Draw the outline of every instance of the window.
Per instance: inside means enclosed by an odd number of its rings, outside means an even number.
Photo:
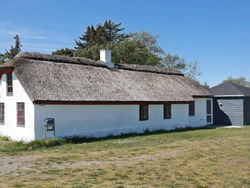
[[[0,103],[0,124],[4,124],[4,113],[5,115],[4,108],[4,103]]]
[[[139,108],[139,115],[140,121],[148,120],[148,105],[140,105]]]
[[[195,114],[195,102],[193,101],[194,102],[190,102],[189,105],[189,116],[194,116]]]
[[[207,100],[206,102],[207,106],[207,114],[211,114],[211,100]]]
[[[21,125],[24,126],[25,124],[25,108],[24,103],[17,103],[17,125]]]
[[[207,110],[207,123],[210,123],[212,121],[211,112],[212,111],[211,108],[211,100],[207,100],[206,102]]]
[[[7,95],[13,95],[13,84],[12,77],[12,73],[8,73],[7,75],[6,73],[7,81]]]
[[[211,115],[207,115],[207,123],[211,123],[212,119]]]
[[[171,119],[171,104],[164,104],[164,119]]]

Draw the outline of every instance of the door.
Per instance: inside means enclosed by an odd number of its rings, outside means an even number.
[[[206,103],[206,112],[207,116],[206,121],[207,119],[207,124],[211,124],[212,122],[212,109],[211,105],[212,101],[211,100],[207,100]]]

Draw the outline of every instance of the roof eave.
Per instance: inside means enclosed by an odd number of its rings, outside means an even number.
[[[188,104],[194,100],[182,101],[58,101],[52,100],[54,101],[42,100],[36,100],[32,102],[34,103],[32,104],[43,105],[131,105],[148,104],[156,105],[159,104]]]
[[[4,74],[13,72],[14,68],[15,67],[9,66],[5,67],[0,67],[0,73],[1,75]]]
[[[248,96],[242,95],[214,95],[214,97],[246,97]]]
[[[213,98],[215,96],[211,95],[192,95],[193,98]]]

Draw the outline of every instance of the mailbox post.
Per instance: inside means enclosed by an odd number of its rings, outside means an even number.
[[[47,118],[44,120],[45,134],[45,139],[47,139],[47,138],[46,134],[48,130],[48,132],[53,131],[54,133],[54,138],[55,136],[55,119],[53,118]]]

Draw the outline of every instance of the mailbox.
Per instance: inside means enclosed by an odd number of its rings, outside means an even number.
[[[47,131],[55,131],[55,119],[53,118],[46,118],[44,121],[44,126],[45,126]]]

